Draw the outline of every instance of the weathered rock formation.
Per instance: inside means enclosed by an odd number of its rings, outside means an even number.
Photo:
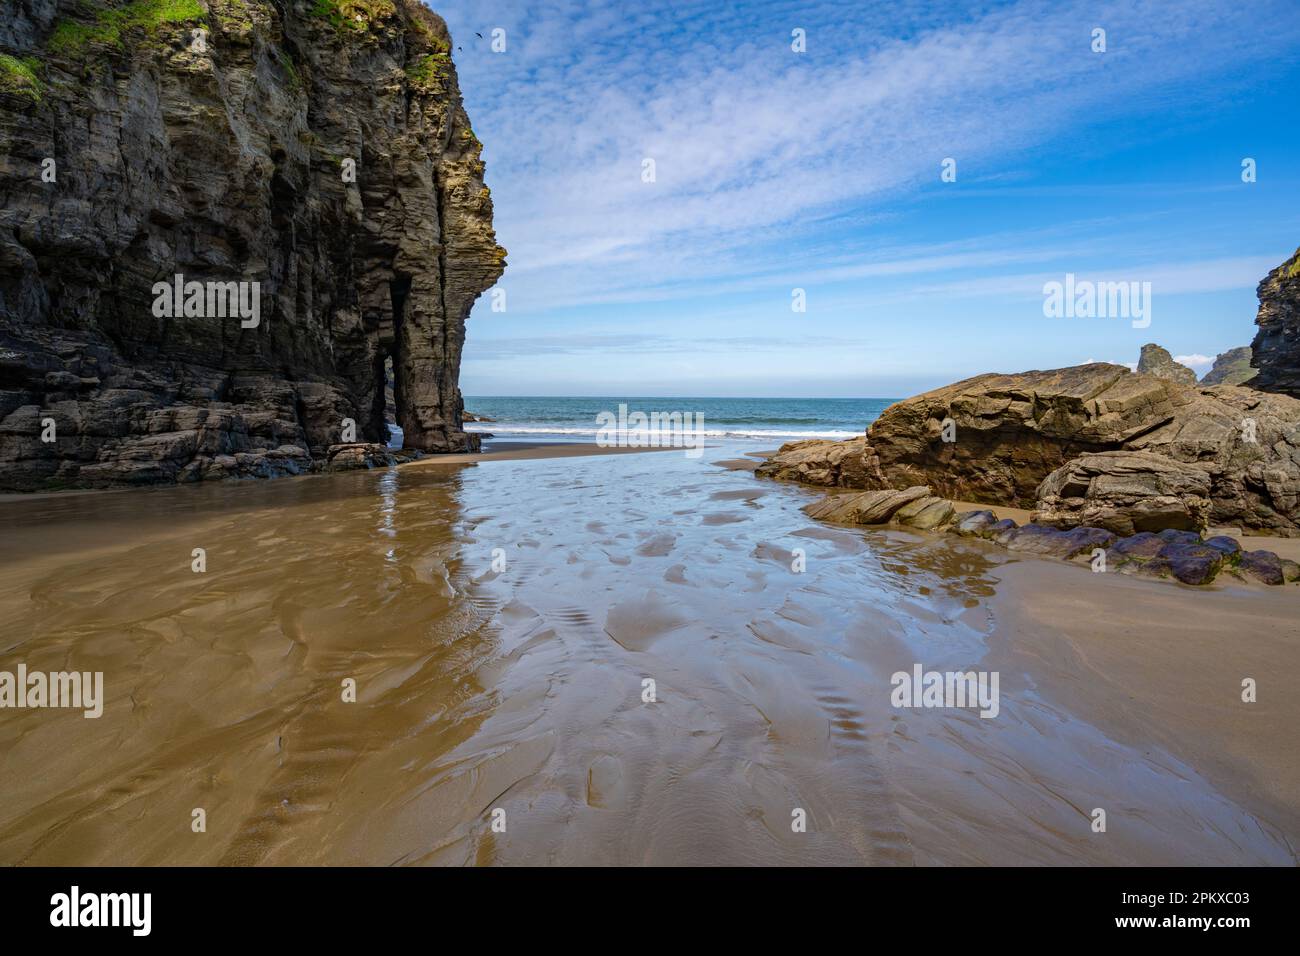
[[[1182,384],[1193,385],[1197,382],[1196,374],[1191,368],[1175,361],[1167,350],[1156,344],[1150,343],[1142,347],[1136,371],[1142,373]]]
[[[847,442],[809,441],[788,444],[758,469],[760,474],[844,487],[899,488],[926,483],[948,498],[1031,507],[1039,484],[1052,471],[1081,454],[1120,447],[1172,419],[1180,394],[1178,387],[1161,379],[1135,375],[1122,365],[1094,364],[1056,370],[978,376],[893,404],[870,426],[864,439]]]
[[[445,23],[416,0],[7,0],[0,24],[0,407],[0,489],[98,485],[292,473],[324,464],[339,443],[385,443],[384,360],[392,358],[395,412],[409,448],[438,452],[474,449],[478,438],[463,432],[458,375],[465,321],[474,300],[502,274],[505,253],[495,242],[479,144],[462,109]],[[176,275],[207,287],[182,286],[183,309],[167,310],[163,293]]]
[[[1197,466],[1148,452],[1115,451],[1082,455],[1048,475],[1039,488],[1035,522],[1063,529],[1090,525],[1126,535],[1170,529],[1202,531],[1206,528],[1211,510],[1209,473]]]
[[[997,520],[993,512],[984,509],[957,513],[954,502],[932,495],[926,485],[902,489],[833,494],[803,508],[806,514],[820,520],[859,525],[892,525],[926,531],[942,530],[959,536],[984,538],[1012,551],[1068,560],[1083,559],[1096,570],[1176,580],[1187,585],[1210,584],[1223,570],[1238,578],[1275,586],[1300,581],[1300,566],[1265,550],[1245,552],[1234,538],[1222,535],[1204,539],[1196,532],[1165,529],[1158,533],[1084,526],[1061,529],[1037,522],[1020,526],[1011,519]]]
[[[979,376],[894,404],[869,427],[864,439],[847,442],[798,442],[785,446],[756,470],[761,475],[835,487],[902,489],[924,485],[949,499],[1038,508],[1043,520],[1062,526],[1088,522],[1116,529],[1200,528],[1208,521],[1286,535],[1300,535],[1300,400],[1238,386],[1192,387],[1113,365],[1094,364],[1057,370]]]
[[[1300,248],[1292,257],[1271,272],[1260,284],[1257,290],[1259,305],[1256,321],[1258,331],[1252,345],[1252,363],[1260,372],[1250,383],[1252,387],[1265,391],[1278,392],[1300,398]]]
[[[1244,384],[1254,378],[1259,373],[1251,366],[1252,352],[1250,346],[1231,349],[1218,355],[1212,367],[1200,380],[1200,384],[1205,385],[1225,384],[1234,385]]]
[[[876,475],[867,471],[867,445],[865,436],[843,441],[814,439],[791,442],[781,446],[780,453],[764,461],[756,470],[761,476],[825,486],[851,488],[886,487],[876,479]]]
[[[983,538],[1011,551],[1067,560],[1086,560],[1094,572],[1116,572],[1177,581],[1188,585],[1206,585],[1224,571],[1240,580],[1275,586],[1300,581],[1300,566],[1266,550],[1244,551],[1236,540],[1224,534],[1205,539],[1195,532],[1176,530],[1121,532],[1094,526],[1078,526],[1063,530],[1039,522],[1020,526],[1011,519],[998,520],[991,510],[957,512],[952,501],[931,495],[929,487],[917,486],[908,489],[832,494],[802,509],[813,519],[859,525],[892,525],[924,531],[942,530],[959,536]]]

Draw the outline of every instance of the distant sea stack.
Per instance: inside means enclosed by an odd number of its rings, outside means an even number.
[[[506,251],[496,244],[479,142],[462,106],[446,25],[416,0],[89,0],[9,0],[0,29],[0,489],[109,485],[288,474],[322,466],[341,442],[385,443],[385,365],[391,361],[393,402],[407,447],[436,453],[477,449],[478,437],[464,432],[458,376],[467,315],[475,299],[502,275]]]
[[[1259,308],[1256,319],[1258,331],[1252,345],[1252,363],[1260,372],[1250,383],[1253,388],[1300,397],[1300,248],[1290,258],[1268,274],[1258,287]]]
[[[1212,367],[1201,379],[1201,385],[1213,385],[1220,384],[1239,385],[1248,382],[1257,375],[1257,370],[1251,366],[1252,354],[1251,348],[1247,346],[1232,349],[1218,355]]]
[[[1196,374],[1191,368],[1174,361],[1170,353],[1159,345],[1153,343],[1142,346],[1136,372],[1152,375],[1159,378],[1184,384],[1194,385],[1197,381]]]

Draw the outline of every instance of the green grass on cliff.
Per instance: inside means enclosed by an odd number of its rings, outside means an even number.
[[[302,81],[299,73],[295,65],[286,52],[280,51],[278,54],[278,59],[289,83],[290,88],[294,90],[302,89]]]
[[[422,56],[406,68],[406,74],[412,85],[421,90],[428,91],[443,90],[443,82],[449,74],[450,58],[446,53],[436,53]]]
[[[18,58],[5,54],[0,54],[0,91],[25,97],[33,102],[40,102],[44,89],[44,84],[35,72],[41,67],[40,60],[30,57]]]
[[[1286,270],[1285,275],[1288,278],[1293,278],[1300,274],[1300,250],[1297,250],[1297,254],[1293,258],[1289,266]]]
[[[58,22],[48,44],[50,52],[63,55],[76,55],[92,45],[121,46],[123,32],[137,26],[152,31],[164,24],[204,20],[206,12],[197,0],[134,0],[121,8],[98,8],[87,3],[82,6],[93,22],[89,23],[66,19]]]
[[[391,0],[315,0],[311,11],[312,15],[329,21],[336,29],[366,32],[374,25],[395,15],[395,8]]]

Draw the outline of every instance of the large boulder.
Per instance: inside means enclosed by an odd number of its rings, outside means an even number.
[[[1153,375],[1157,377],[1182,384],[1193,385],[1197,382],[1196,374],[1191,368],[1175,361],[1167,350],[1156,344],[1150,343],[1142,347],[1137,367],[1137,373]]]
[[[1271,272],[1258,286],[1259,307],[1256,320],[1258,331],[1252,345],[1252,363],[1260,372],[1250,383],[1252,387],[1265,391],[1281,393],[1300,398],[1300,248],[1289,259]]]
[[[1203,468],[1149,452],[1115,451],[1082,455],[1051,473],[1038,489],[1038,505],[1032,521],[1062,529],[1085,525],[1103,528],[1125,536],[1169,528],[1200,531],[1206,527],[1210,510],[1210,476]]]
[[[807,484],[838,487],[869,487],[864,460],[867,439],[863,436],[845,441],[812,439],[787,443],[774,455],[758,466],[755,471],[759,476],[803,482]]]
[[[921,499],[930,499],[930,489],[924,485],[901,490],[888,489],[849,495],[831,495],[819,502],[807,506],[803,509],[811,517],[823,520],[866,525],[886,523],[904,506]]]
[[[909,503],[896,511],[891,520],[896,523],[924,530],[932,530],[943,526],[954,518],[955,508],[952,502],[946,499],[934,496],[925,496]]]
[[[1172,577],[1185,584],[1202,585],[1212,582],[1227,558],[1222,551],[1203,543],[1172,541],[1163,546],[1154,557],[1139,566],[1138,573],[1158,577]]]
[[[1278,586],[1285,583],[1285,574],[1282,559],[1274,553],[1266,550],[1242,551],[1238,558],[1238,566],[1241,571],[1268,585]]]
[[[328,448],[325,469],[331,472],[386,467],[395,463],[396,459],[385,445],[377,443],[339,443]]]
[[[1038,491],[1047,478],[1080,456],[1122,451],[1150,453],[1174,463],[1156,480],[1153,464],[1142,465],[1151,497],[1179,496],[1194,528],[1202,523],[1190,497],[1209,498],[1208,521],[1284,535],[1300,535],[1300,400],[1239,385],[1189,386],[1106,363],[1055,370],[982,375],[893,404],[869,427],[865,440],[800,442],[785,446],[761,467],[760,474],[844,487],[888,489],[928,485],[935,495],[955,500],[1038,508],[1055,523],[1071,520],[1072,504],[1064,512],[1055,482],[1046,487],[1058,500],[1039,503]],[[1128,480],[1130,494],[1124,508],[1136,515],[1167,513],[1166,500],[1139,505],[1141,489]],[[1209,482],[1208,493],[1198,496],[1199,480],[1190,469],[1199,470]],[[1100,490],[1109,495],[1115,486],[1107,480]],[[1129,458],[1128,469],[1148,460]]]
[[[887,409],[869,428],[863,466],[869,479],[895,488],[925,483],[947,498],[1032,507],[1039,484],[1048,474],[1079,455],[1117,447],[1174,418],[1185,397],[1181,387],[1156,377],[1135,375],[1122,365],[1093,364],[1056,370],[982,375],[899,402]]]
[[[954,515],[952,522],[948,528],[949,532],[965,537],[980,536],[999,521],[993,511],[987,510],[974,510]]]
[[[1080,527],[1065,531],[1043,525],[1030,523],[1022,527],[1008,529],[997,535],[994,541],[1010,550],[1069,559],[1095,550],[1109,548],[1116,540],[1116,535],[1108,530],[1092,527]]]

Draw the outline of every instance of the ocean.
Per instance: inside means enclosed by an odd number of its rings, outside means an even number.
[[[618,416],[620,403],[626,405],[629,414],[639,411],[649,415],[655,412],[700,416],[694,419],[704,437],[768,443],[817,438],[844,439],[860,435],[896,398],[793,399],[785,398],[608,397],[538,397],[466,396],[465,405],[467,412],[492,418],[493,422],[469,422],[465,430],[491,433],[496,438],[567,441],[595,441],[601,412]]]

